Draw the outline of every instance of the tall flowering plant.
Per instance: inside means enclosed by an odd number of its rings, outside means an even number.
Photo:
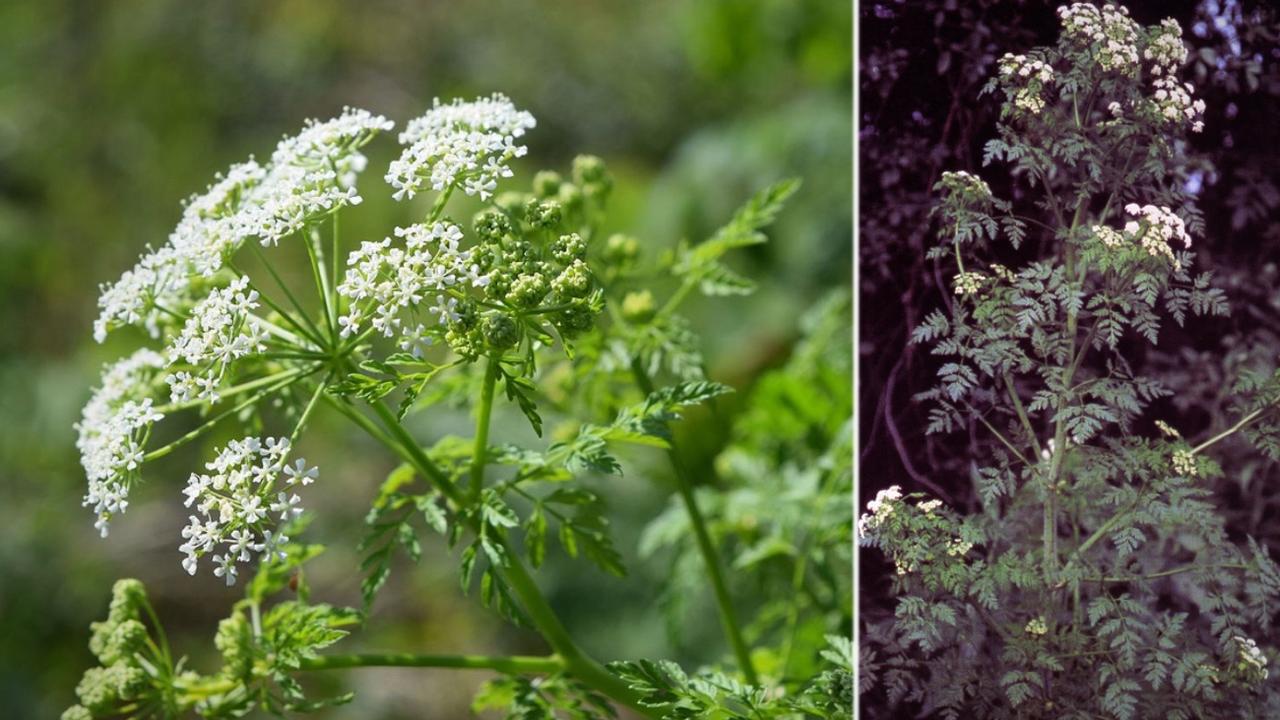
[[[1173,391],[1147,357],[1169,319],[1179,325],[1230,311],[1224,295],[1196,265],[1195,245],[1204,242],[1204,224],[1188,188],[1188,134],[1203,131],[1205,103],[1178,77],[1187,55],[1176,21],[1144,28],[1119,5],[1078,3],[1058,9],[1062,29],[1057,44],[1003,57],[985,91],[1003,98],[997,137],[986,143],[984,163],[1004,162],[1010,167],[1012,200],[999,198],[985,180],[967,172],[945,173],[936,187],[941,241],[929,256],[952,271],[954,294],[915,329],[912,338],[939,358],[938,383],[919,398],[931,404],[929,433],[971,429],[969,466],[980,508],[969,515],[895,486],[875,497],[858,526],[861,542],[884,553],[894,565],[895,615],[866,621],[861,681],[868,704],[946,717],[1136,718],[1273,717],[1280,711],[1268,663],[1273,604],[1280,598],[1280,571],[1265,548],[1248,538],[1228,537],[1207,481],[1221,473],[1214,446],[1238,433],[1275,458],[1280,375],[1244,377],[1234,389],[1239,421],[1193,441],[1160,417],[1159,407]]]
[[[275,713],[308,711],[351,697],[308,698],[299,679],[309,672],[351,667],[398,665],[497,670],[475,701],[478,708],[504,706],[511,717],[610,718],[620,704],[649,717],[836,715],[850,707],[849,599],[837,549],[849,526],[838,499],[850,486],[847,404],[822,416],[812,481],[793,503],[819,499],[825,511],[745,523],[737,497],[781,492],[770,484],[785,447],[759,431],[759,414],[783,400],[763,393],[728,451],[752,468],[700,489],[684,466],[670,428],[685,410],[729,391],[706,379],[692,326],[677,313],[688,293],[743,294],[752,286],[720,261],[730,249],[757,243],[797,183],[783,182],[762,190],[709,241],[679,249],[656,267],[645,267],[636,239],[598,233],[613,182],[601,159],[578,156],[568,178],[549,170],[536,174],[531,192],[499,192],[536,120],[497,93],[489,98],[435,104],[398,135],[402,150],[384,174],[397,201],[433,194],[426,217],[354,246],[341,233],[342,214],[363,200],[356,183],[369,164],[361,149],[394,127],[390,119],[354,108],[280,141],[268,161],[235,164],[202,194],[188,199],[174,233],[101,293],[96,340],[131,325],[152,341],[106,369],[76,428],[88,486],[84,502],[102,536],[126,518],[131,494],[163,458],[221,425],[238,429],[187,477],[181,496],[189,518],[175,542],[177,563],[198,582],[244,583],[246,595],[219,626],[215,642],[223,667],[208,675],[190,669],[171,646],[140,582],[118,582],[107,619],[93,626],[90,646],[101,665],[86,672],[66,720],[96,717],[238,717],[257,708]],[[614,448],[629,444],[667,449],[678,489],[672,511],[654,521],[647,552],[672,554],[707,579],[730,652],[715,666],[690,674],[669,661],[599,662],[580,647],[534,581],[553,529],[563,552],[621,577],[626,560],[611,538],[605,501],[583,479],[622,473]],[[423,528],[435,529],[457,553],[463,590],[478,587],[481,600],[504,619],[539,631],[550,653],[535,657],[320,653],[365,621],[398,553],[418,559]],[[305,498],[341,483],[297,454],[299,442],[317,411],[344,417],[402,460],[373,499],[361,541],[364,608],[351,610],[313,602],[301,566],[321,549],[301,542]],[[783,389],[817,378],[814,357],[849,358],[830,319],[844,317],[848,303],[836,298],[817,310],[806,356],[774,374]],[[475,405],[474,434],[425,445],[404,422],[409,416],[444,400]],[[491,439],[490,416],[506,399],[541,437],[546,414],[560,422],[556,441],[538,449]],[[732,558],[741,582],[774,583],[784,567],[797,582],[837,583],[802,602],[777,588],[766,603],[743,603],[725,566]],[[484,207],[466,223],[448,214],[454,194],[470,195]],[[311,289],[301,288],[281,261],[304,253]],[[675,278],[680,285],[659,308],[654,277]],[[781,536],[797,540],[783,553]]]

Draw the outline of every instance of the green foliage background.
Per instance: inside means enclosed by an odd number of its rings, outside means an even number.
[[[761,280],[761,292],[743,301],[703,301],[691,311],[707,346],[711,377],[745,390],[760,373],[785,361],[796,335],[795,318],[827,288],[849,284],[851,7],[821,0],[692,0],[445,3],[312,1],[234,2],[24,0],[0,4],[0,700],[10,717],[51,717],[71,702],[78,674],[89,665],[88,623],[103,612],[115,576],[142,578],[180,649],[204,649],[237,592],[181,572],[175,539],[183,518],[176,485],[218,437],[182,452],[152,477],[107,542],[99,540],[86,510],[72,427],[102,364],[137,339],[119,338],[99,347],[89,337],[99,283],[116,278],[148,243],[161,243],[179,215],[181,198],[206,186],[214,172],[255,152],[262,155],[307,117],[329,118],[349,103],[404,121],[422,112],[433,98],[504,92],[538,118],[525,167],[565,165],[579,151],[604,156],[618,179],[613,229],[633,232],[650,251],[707,236],[750,193],[783,176],[806,179],[766,244],[738,257],[738,269]],[[682,627],[664,633],[659,584],[668,569],[660,562],[638,563],[627,581],[552,563],[545,574],[549,594],[590,649],[606,657],[671,655],[690,665],[714,659],[723,650],[706,597],[693,598]],[[507,630],[457,591],[451,560],[432,543],[419,570],[394,574],[363,642],[389,649],[536,652],[537,638]],[[354,548],[363,509],[394,460],[322,416],[301,450],[325,469],[312,535],[333,547],[314,567],[311,584],[326,602],[356,604],[360,590]],[[463,716],[478,677],[442,672],[381,670],[351,674],[363,717]],[[658,458],[639,457],[633,471],[607,491],[617,512],[617,540],[631,561],[641,527],[663,509],[670,486]],[[359,239],[407,216],[375,171],[361,185],[366,202],[343,223]],[[708,463],[727,442],[728,417],[696,413],[680,428],[693,463]],[[461,414],[432,413],[420,428],[426,439],[467,420]],[[386,165],[395,147],[387,140],[370,147],[371,169]],[[495,420],[495,435],[520,426],[504,409]],[[331,717],[356,717],[341,707]]]

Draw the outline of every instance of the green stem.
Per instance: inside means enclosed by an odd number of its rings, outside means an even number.
[[[183,445],[198,437],[223,419],[257,402],[268,395],[287,386],[304,373],[313,372],[316,368],[301,368],[285,374],[277,384],[269,386],[247,398],[235,406],[215,416],[188,433],[160,448],[146,454],[143,458],[144,463],[164,457]]]
[[[1268,405],[1251,412],[1245,416],[1233,426],[1201,443],[1192,449],[1192,454],[1198,454],[1209,447],[1234,434],[1250,424],[1273,406]]]
[[[246,391],[254,389],[283,379],[288,376],[296,374],[298,370],[287,370],[233,386],[220,392],[220,397],[225,399]],[[208,400],[193,400],[181,403],[171,403],[154,408],[158,412],[166,414],[206,404]]]
[[[499,672],[513,674],[532,674],[555,673],[565,669],[566,662],[556,655],[542,657],[522,656],[434,655],[396,653],[366,653],[362,654],[330,655],[301,659],[300,670],[312,671],[368,667],[423,667],[494,670]]]
[[[486,463],[490,422],[499,365],[499,360],[491,355],[487,362],[477,423],[470,473],[470,490],[472,503],[477,501],[481,493]]]
[[[749,684],[758,685],[758,678],[751,658],[750,651],[742,635],[733,607],[732,600],[720,568],[718,551],[709,533],[705,519],[697,503],[691,480],[677,453],[675,442],[671,441],[666,452],[676,477],[678,491],[687,513],[714,592],[722,625],[743,674]],[[654,392],[653,383],[639,362],[632,362],[632,371],[639,387],[648,396]]]
[[[1106,576],[1085,578],[1086,581],[1097,582],[1130,582],[1154,579],[1200,570],[1219,569],[1240,569],[1244,570],[1251,569],[1250,565],[1238,563],[1223,563],[1211,565],[1190,564],[1150,574],[1130,576]]]
[[[1042,449],[1028,415],[1018,394],[1014,383],[1010,374],[1006,372],[1003,377],[1008,394],[1013,404],[1015,410],[1022,424],[1037,457],[1041,455]]]
[[[331,308],[328,291],[328,282],[321,268],[322,262],[316,233],[314,232],[302,238],[307,250],[316,289],[320,299],[325,317],[325,323],[332,341],[336,342],[337,333],[336,329],[337,323]]]
[[[337,318],[340,314],[339,305],[340,298],[337,289],[339,284],[339,271],[340,237],[339,212],[334,212],[333,217],[332,236],[331,241],[332,245],[331,249],[332,253],[331,262],[332,272],[330,286],[330,295],[335,321],[335,332],[337,328]]]
[[[431,224],[437,221],[441,216],[448,201],[454,190],[454,185],[451,184],[442,191],[435,200],[426,220],[426,224]]]
[[[316,388],[311,397],[297,423],[290,437],[290,445],[295,444],[301,432],[314,409],[319,399],[323,393],[332,377],[331,374],[325,381],[318,383]]]
[[[261,264],[272,278],[298,313],[302,323],[306,324],[310,331],[304,330],[298,322],[292,316],[285,312],[260,289],[258,291],[263,300],[277,312],[286,317],[318,346],[324,346],[323,337],[320,331],[296,297],[271,264],[256,243],[248,243]],[[231,268],[242,277],[247,275],[232,263]]]

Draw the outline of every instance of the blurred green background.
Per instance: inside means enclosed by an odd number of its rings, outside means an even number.
[[[526,185],[536,167],[566,168],[574,153],[604,156],[618,180],[610,226],[640,236],[649,252],[706,236],[750,193],[783,176],[800,175],[806,182],[771,233],[774,242],[738,259],[740,269],[762,280],[761,292],[745,302],[702,301],[690,310],[705,339],[711,377],[742,387],[785,356],[797,315],[829,286],[849,285],[851,262],[851,7],[831,0],[692,0],[517,2],[160,1],[11,0],[0,4],[0,462],[0,705],[6,718],[53,717],[74,700],[73,686],[89,663],[88,623],[104,614],[112,580],[129,575],[145,581],[177,645],[199,662],[235,595],[209,577],[186,578],[176,548],[183,515],[177,488],[210,443],[157,465],[105,542],[80,504],[84,484],[71,429],[103,363],[137,346],[125,333],[100,347],[89,337],[99,283],[115,280],[148,244],[161,244],[180,214],[180,199],[205,187],[215,172],[252,154],[267,156],[279,136],[297,131],[305,117],[328,118],[348,104],[388,115],[400,124],[423,111],[432,99],[504,92],[539,119],[514,187]],[[548,567],[541,580],[586,647],[604,658],[667,655],[689,664],[715,660],[723,650],[712,616],[666,633],[656,601],[663,562],[638,563],[633,546],[641,526],[662,507],[669,489],[646,478],[641,455],[626,478],[603,490],[619,514],[616,534],[633,574],[620,582],[581,565]],[[342,647],[440,651],[539,652],[539,639],[506,628],[457,590],[455,560],[433,539],[420,568],[395,573],[367,629]],[[393,460],[329,417],[321,416],[301,447],[326,473],[307,501],[319,518],[306,539],[331,545],[311,576],[317,600],[358,604],[355,545],[364,508]],[[358,691],[359,701],[330,717],[464,717],[478,674],[414,670],[366,670],[331,677],[333,683]],[[350,240],[378,238],[409,213],[392,202],[380,175],[396,146],[387,138],[373,145],[361,187],[366,203],[343,219]],[[725,434],[706,416],[684,427],[692,455],[714,455]],[[464,415],[433,414],[416,428],[426,443],[448,431],[470,434]],[[499,416],[494,435],[518,426],[513,417]]]

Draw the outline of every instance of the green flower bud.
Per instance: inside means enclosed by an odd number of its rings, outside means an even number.
[[[552,281],[552,289],[563,298],[573,298],[582,297],[589,293],[592,287],[592,275],[585,263],[581,260],[575,260]]]
[[[504,298],[507,303],[516,307],[529,308],[537,306],[547,294],[548,290],[546,279],[542,274],[523,273],[519,275],[511,284],[511,288]]]
[[[536,196],[540,198],[550,198],[556,196],[559,191],[563,181],[560,175],[554,171],[544,170],[535,174],[533,181],[533,191]]]
[[[560,236],[552,245],[552,254],[555,260],[566,265],[576,260],[585,258],[587,246],[585,241],[576,233]]]
[[[492,311],[485,314],[481,321],[481,330],[489,349],[500,351],[515,346],[519,340],[519,329],[517,324],[508,314]]]
[[[468,360],[474,360],[479,357],[483,349],[482,345],[483,341],[482,335],[478,332],[464,328],[451,326],[445,333],[445,340],[453,351],[462,358]]]
[[[110,660],[107,659],[111,637],[118,626],[116,622],[108,621],[104,622],[94,622],[90,624],[91,635],[89,643],[89,648],[95,657],[105,664],[109,664]]]
[[[575,183],[581,185],[610,181],[605,163],[600,157],[592,155],[578,155],[573,161],[572,175]]]
[[[143,647],[148,637],[146,629],[139,620],[127,620],[116,625],[107,640],[99,657],[105,665],[121,661],[127,661]]]
[[[491,207],[476,214],[473,220],[473,228],[476,236],[482,241],[499,243],[505,237],[513,233],[513,225],[507,215]]]
[[[225,676],[235,678],[247,677],[251,672],[254,655],[251,626],[242,613],[238,611],[233,615],[219,622],[214,641],[215,646],[222,656],[223,666],[221,673]]]
[[[148,686],[148,677],[141,668],[121,663],[116,663],[107,668],[106,675],[107,681],[111,683],[116,694],[121,700],[131,700],[140,696]]]
[[[92,720],[92,715],[89,710],[82,706],[77,704],[66,709],[61,716],[61,720]]]
[[[560,203],[563,209],[563,213],[567,215],[580,212],[582,208],[584,197],[583,190],[578,186],[571,183],[566,183],[561,185],[557,194],[556,198]]]
[[[596,156],[584,155],[574,159],[573,173],[575,182],[580,188],[583,195],[598,202],[603,202],[611,192],[613,180],[602,160]]]
[[[517,221],[521,220],[524,216],[524,210],[525,204],[531,199],[528,194],[512,191],[508,191],[497,195],[494,200],[494,205],[506,214],[511,219]]]
[[[555,313],[552,319],[560,333],[566,337],[573,337],[593,327],[597,313],[587,301],[579,299],[574,301],[571,307]]]
[[[525,205],[525,220],[530,226],[540,229],[552,229],[560,223],[562,214],[559,202],[552,200],[539,201],[531,198]]]
[[[621,234],[614,234],[607,239],[603,254],[605,261],[611,264],[621,265],[633,261],[639,255],[639,242],[633,237]]]
[[[622,312],[624,319],[631,323],[638,324],[646,322],[652,319],[656,313],[656,305],[652,294],[648,289],[637,292],[629,292],[624,298],[622,305]]]
[[[120,579],[113,585],[113,594],[108,617],[109,621],[118,622],[128,619],[137,619],[140,609],[146,604],[146,595],[144,585],[137,579]]]
[[[113,679],[105,668],[95,667],[86,670],[76,688],[75,692],[81,704],[93,714],[105,714],[118,699],[118,695]]]

